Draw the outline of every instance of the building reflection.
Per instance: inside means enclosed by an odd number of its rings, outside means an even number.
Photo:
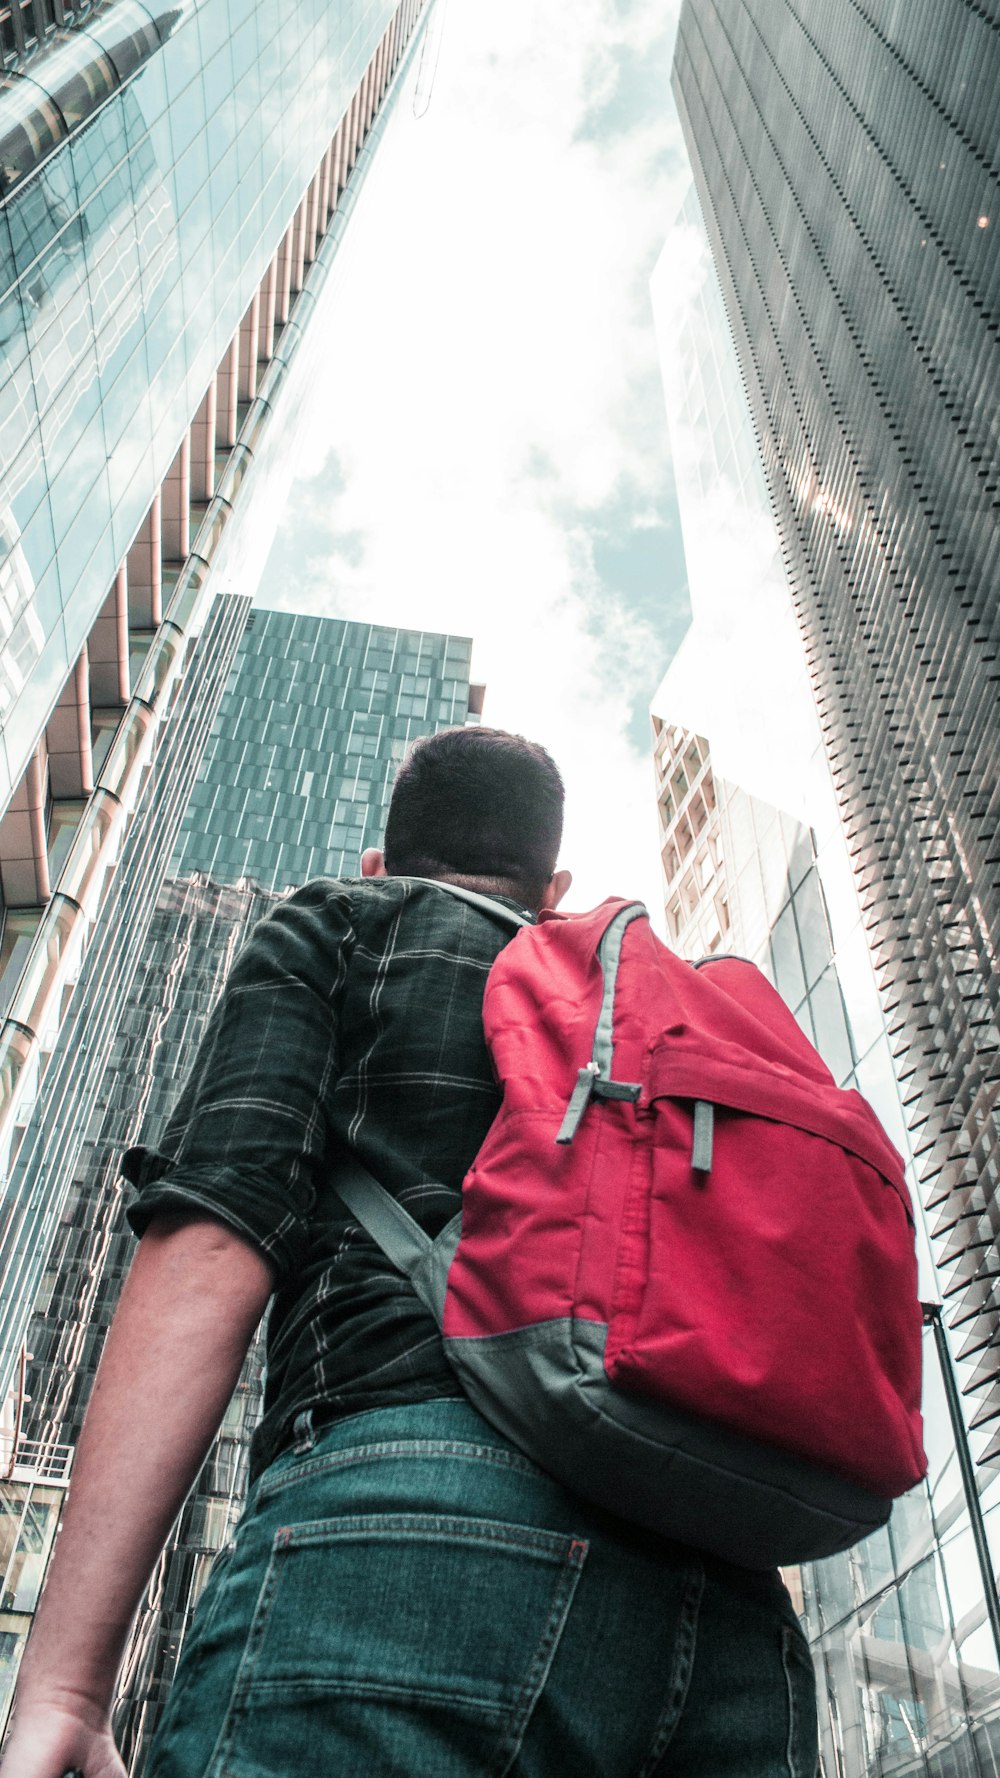
[[[12,1404],[7,1404],[6,1425],[0,1425],[0,1725],[6,1721],[14,1681],[57,1531],[71,1466],[72,1450],[61,1443],[44,1445],[22,1438],[15,1442],[11,1417]]]
[[[694,622],[653,703],[654,748],[668,938],[677,951],[693,957],[724,948],[749,957],[764,968],[841,1085],[856,1087],[869,1099],[912,1172],[912,1157],[887,1030],[747,404],[697,201],[692,192],[667,243],[653,283]],[[1000,1770],[1000,1663],[986,1601],[991,1582],[978,1557],[934,1334],[925,1330],[924,1419],[930,1468],[926,1482],[896,1504],[889,1526],[849,1552],[789,1575],[817,1667],[823,1778],[876,1778],[918,1773],[930,1778],[996,1778]],[[1000,1482],[992,1465],[974,1472],[994,1569],[1000,1547]],[[926,1218],[917,1204],[917,1241],[924,1300],[940,1301]]]

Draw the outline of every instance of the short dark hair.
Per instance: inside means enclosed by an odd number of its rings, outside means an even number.
[[[477,725],[443,730],[415,742],[398,770],[391,798],[384,839],[385,869],[392,875],[470,878],[537,909],[556,862],[562,832],[563,784],[558,770],[546,749],[519,736]]]

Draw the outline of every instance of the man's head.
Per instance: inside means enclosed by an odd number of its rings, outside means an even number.
[[[495,729],[475,726],[445,730],[415,742],[398,772],[390,801],[383,854],[371,849],[362,856],[363,875],[409,875],[444,879],[517,899],[529,907],[554,906],[569,884],[569,874],[554,871],[562,830],[563,785],[550,755],[539,745]]]

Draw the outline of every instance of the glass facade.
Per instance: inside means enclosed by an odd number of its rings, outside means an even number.
[[[848,847],[839,812],[739,366],[697,199],[691,194],[665,247],[653,285],[694,622],[654,702],[655,757],[669,940],[688,957],[724,948],[752,958],[767,972],[841,1083],[860,1087],[905,1155],[912,1150]],[[925,1336],[924,1418],[930,1466],[927,1482],[896,1505],[889,1527],[850,1552],[788,1576],[811,1642],[818,1676],[823,1778],[872,1778],[885,1774],[994,1778],[1000,1769],[1000,1667],[987,1601],[993,1584],[976,1550],[972,1504],[977,1498],[995,1566],[1000,1554],[1000,1481],[985,1468],[970,1490],[958,1457],[969,1436],[948,1406],[952,1359],[929,1327]],[[917,1213],[924,1298],[939,1298],[926,1218]],[[977,1409],[974,1392],[963,1404],[969,1421]]]
[[[87,952],[73,938],[75,910],[61,891],[52,899],[51,917],[65,922],[76,986],[58,988],[56,1014],[62,1013],[45,1071],[35,1063],[20,1109],[21,1123],[4,1190],[0,1236],[3,1290],[0,1294],[0,1367],[4,1379],[14,1378],[26,1341],[27,1320],[41,1282],[47,1255],[58,1230],[85,1133],[86,1111],[98,1090],[117,1015],[117,1000],[140,953],[152,907],[149,890],[160,883],[250,605],[248,600],[220,599],[202,636],[160,744],[149,765],[142,801],[126,836],[121,835],[106,868],[109,880]],[[73,1115],[48,1124],[46,1106],[74,1105]],[[84,892],[95,893],[93,880]]]
[[[276,519],[300,395],[329,336],[334,257],[416,48],[427,0],[345,0],[335,9],[300,0],[282,8],[187,0],[169,8],[127,0],[82,7],[24,0],[0,12],[0,45],[12,77],[0,79],[0,912],[0,1729],[57,1524],[84,1406],[130,1250],[116,1169],[121,1148],[164,1113],[238,943],[273,898],[267,888],[187,876],[157,899],[250,612],[250,600]],[[343,714],[344,735],[328,712],[314,738],[346,754],[329,786],[317,768],[308,810],[318,823],[293,859],[281,828],[238,827],[242,863],[283,884],[352,858],[357,809],[370,789],[374,833],[388,775],[408,735],[466,713],[469,644],[339,625],[332,650],[318,621],[274,617],[269,696],[286,674]],[[131,1771],[139,1773],[196,1594],[242,1495],[246,1437],[258,1409],[262,1364],[253,1350],[209,1461],[176,1527],[140,1612],[122,1675],[117,1727]],[[271,616],[258,617],[256,659]],[[216,735],[220,772],[233,763]]]
[[[390,100],[414,57],[425,0],[398,0],[229,340],[144,515],[0,821],[0,1167],[4,1173],[0,1237],[0,1401],[10,1387],[23,1347],[24,1325],[58,1208],[58,1189],[45,1187],[25,1199],[16,1162],[43,1074],[55,1052],[89,945],[106,940],[111,907],[123,914],[116,875],[133,827],[145,828],[152,797],[168,848],[206,737],[275,522],[301,392],[326,339],[337,280],[329,276],[345,228],[393,110]],[[0,89],[1,152],[9,195],[23,194],[106,108],[109,92],[120,97],[163,44],[142,7],[125,0],[110,0],[33,64],[31,80]],[[32,585],[18,531],[10,527],[2,585],[9,630],[0,676],[39,695],[36,669],[17,655],[12,625]],[[185,680],[193,657],[201,661],[195,680],[200,703],[193,716]],[[79,1094],[98,1046],[81,1044]],[[44,91],[49,137],[31,109]],[[194,645],[210,634],[211,672]],[[151,881],[158,881],[167,860],[158,857]],[[172,33],[181,14],[164,15]],[[38,624],[33,603],[22,615]],[[341,23],[357,22],[348,7]]]
[[[16,1674],[55,1538],[65,1491],[65,1481],[54,1484],[42,1481],[34,1471],[20,1476],[15,1470],[0,1479],[0,1722],[5,1721]]]
[[[889,1527],[849,1552],[787,1576],[809,1636],[817,1669],[824,1778],[889,1778],[890,1774],[921,1774],[921,1778],[993,1778],[1000,1769],[1000,1674],[951,1416],[933,1333],[926,1331],[923,1413],[930,1466],[927,1482],[896,1505]],[[898,1136],[898,1094],[875,1045],[864,1051],[865,1004],[842,978],[812,832],[792,817],[716,776],[705,739],[656,716],[655,760],[662,822],[666,896],[671,942],[681,954],[694,958],[721,949],[752,957],[773,981],[841,1084],[860,1087]],[[1000,1547],[1000,1484],[986,1472],[979,1489],[980,1508],[993,1549]],[[670,702],[669,678],[657,701]]]
[[[170,8],[119,0],[33,58],[31,73],[0,82],[0,163],[6,195],[0,207],[0,461],[4,462],[0,532],[17,562],[5,581],[6,673],[0,676],[0,801],[17,785],[32,749],[217,369],[397,10],[392,0],[299,0],[278,9],[259,0],[180,0]]]
[[[921,1774],[921,1778],[994,1778],[1000,1767],[1000,1671],[964,1485],[938,1352],[930,1329],[925,1333],[923,1410],[930,1467],[927,1482],[897,1503],[888,1527],[846,1554],[803,1568],[793,1580],[817,1669],[824,1778],[889,1778],[890,1774]],[[720,843],[731,923],[728,948],[755,958],[777,986],[841,1085],[858,1086],[893,1129],[900,1117],[886,1117],[899,1095],[883,1055],[884,1036],[866,1051],[859,1020],[851,1017],[812,836],[808,830],[737,786],[719,783]],[[994,1550],[1000,1547],[1000,1482],[986,1471],[978,1500]]]
[[[124,1149],[139,1139],[155,1143],[237,949],[275,898],[314,872],[356,875],[360,847],[380,840],[391,779],[408,740],[468,718],[469,640],[247,608],[248,601],[221,598],[195,654],[147,808],[128,836],[101,931],[89,949],[60,1044],[44,1077],[17,1157],[12,1198],[25,1207],[46,1201],[49,1216],[33,1247],[43,1258],[24,1346],[26,1362],[16,1450],[62,1454],[68,1471],[105,1335],[133,1249],[117,1165]],[[259,1343],[250,1353],[226,1419],[144,1598],[120,1678],[115,1727],[130,1771],[138,1775],[173,1674],[189,1618],[214,1553],[226,1542],[244,1493],[247,1445],[262,1402],[262,1361]],[[9,1623],[8,1690],[37,1592],[25,1582]],[[12,1550],[14,1513],[25,1513],[24,1483],[12,1484],[8,1514]],[[241,794],[247,784],[268,786],[266,806]],[[296,809],[295,830],[284,826],[283,809]]]
[[[997,1191],[1000,1150],[996,1072],[1000,999],[1000,723],[996,706],[1000,607],[995,596],[1000,475],[995,414],[998,317],[996,118],[1000,47],[995,8],[950,0],[904,5],[897,0],[834,0],[820,8],[798,0],[684,0],[673,79],[708,235],[743,378],[881,994],[923,1201],[930,1215],[949,1323],[960,1332],[980,1463],[1000,1461],[1000,1274]]]
[[[250,619],[190,801],[171,872],[178,877],[199,871],[230,882],[249,876],[269,890],[287,889],[316,875],[357,874],[363,847],[378,843],[394,769],[411,739],[468,719],[471,644],[467,640],[258,609]]]
[[[64,1182],[61,1213],[51,1241],[28,1332],[28,1396],[23,1422],[29,1449],[75,1448],[106,1333],[135,1244],[125,1220],[119,1158],[140,1129],[164,1121],[237,947],[272,899],[251,885],[223,886],[192,879],[181,883],[167,881],[142,935],[105,1044],[100,1068],[77,1099],[71,1068],[60,1083],[70,1096],[68,1122],[75,1138],[73,1156],[57,1149],[56,1160]],[[262,1400],[262,1363],[258,1346],[249,1355],[217,1440],[170,1536],[168,1547],[142,1600],[119,1680],[115,1724],[123,1759],[138,1774],[174,1670],[188,1618],[215,1552],[227,1539],[245,1487],[246,1442]],[[39,1134],[51,1141],[58,1068],[54,1068],[36,1121]],[[89,974],[81,987],[82,1009],[95,1024],[95,1002],[103,987],[100,976]],[[34,1594],[23,1606],[24,1630],[29,1626]]]

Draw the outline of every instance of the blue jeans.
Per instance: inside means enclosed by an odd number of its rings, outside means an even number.
[[[306,1416],[298,1443],[258,1478],[231,1548],[219,1557],[199,1604],[147,1770],[148,1778],[573,1778],[814,1778],[817,1760],[814,1678],[806,1642],[779,1576],[747,1573],[631,1528],[563,1490],[458,1399],[351,1416],[314,1438]]]

